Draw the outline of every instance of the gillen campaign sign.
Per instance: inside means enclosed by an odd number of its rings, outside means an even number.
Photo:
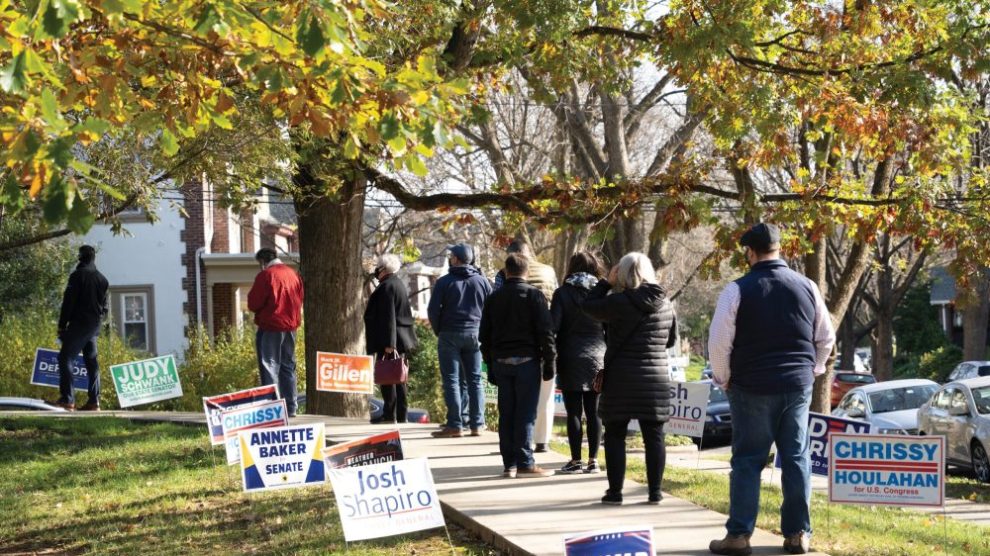
[[[317,352],[316,357],[317,372],[316,389],[322,391],[367,394],[372,394],[374,389],[374,358],[370,356],[352,355],[324,352]]]
[[[851,504],[942,507],[944,501],[944,437],[913,437],[898,435],[872,435],[833,433],[830,437],[829,501]]]

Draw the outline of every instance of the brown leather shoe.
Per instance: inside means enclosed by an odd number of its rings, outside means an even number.
[[[98,402],[94,401],[89,401],[84,405],[78,408],[79,411],[93,411],[97,412],[101,410]]]
[[[752,552],[748,536],[743,535],[739,536],[727,535],[722,539],[710,541],[709,549],[711,553],[724,556],[749,556]]]
[[[470,436],[474,437],[478,437],[482,436],[482,432],[480,428],[472,428],[470,434]]]
[[[49,405],[60,407],[68,411],[75,411],[76,407],[74,403],[71,403],[59,401],[49,402]]]
[[[783,544],[784,550],[791,554],[805,554],[809,552],[810,548],[810,536],[803,532],[801,532],[786,537]]]
[[[434,432],[430,435],[435,438],[459,438],[463,436],[461,429],[445,428]]]

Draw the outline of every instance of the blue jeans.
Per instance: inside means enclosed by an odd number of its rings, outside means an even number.
[[[504,467],[530,468],[534,466],[533,452],[531,447],[542,380],[540,362],[536,359],[517,365],[513,365],[494,362],[494,376],[498,390],[499,426],[499,444]]]
[[[730,508],[726,528],[729,535],[747,535],[753,533],[759,509],[761,473],[767,462],[771,444],[776,443],[782,464],[781,478],[783,501],[780,509],[782,534],[788,536],[802,532],[811,533],[810,508],[811,493],[809,447],[807,430],[809,409],[812,393],[812,389],[775,394],[752,394],[730,387],[728,394],[733,429],[730,486]]]
[[[297,411],[297,386],[295,348],[296,332],[263,331],[259,329],[256,334],[256,350],[260,374],[261,384],[266,385],[277,384],[280,397],[286,401],[286,408],[290,416],[294,416]]]
[[[97,339],[99,332],[99,327],[92,330],[76,330],[70,329],[63,333],[61,338],[62,344],[58,354],[60,402],[74,404],[75,400],[71,364],[72,359],[81,351],[88,374],[88,403],[98,404],[101,388],[99,366],[97,358]]]
[[[459,430],[467,427],[480,429],[484,427],[484,392],[482,383],[480,346],[477,331],[470,332],[441,332],[438,337],[438,356],[445,403],[447,408],[446,427]],[[466,405],[469,411],[464,411]]]

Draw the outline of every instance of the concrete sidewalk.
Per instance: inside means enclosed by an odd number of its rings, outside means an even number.
[[[397,427],[401,430],[406,457],[428,457],[447,518],[473,531],[487,542],[512,554],[562,555],[564,536],[580,532],[624,526],[652,525],[657,555],[707,556],[709,540],[724,536],[725,516],[667,495],[659,506],[646,505],[647,488],[628,480],[623,493],[626,503],[620,507],[604,506],[598,501],[608,486],[605,474],[587,475],[562,475],[538,479],[503,479],[497,434],[485,432],[482,436],[453,439],[434,439],[430,435],[437,425],[402,424]],[[369,424],[359,420],[304,415],[294,419],[292,423],[325,422],[328,439],[337,443],[389,430],[390,426]],[[202,426],[206,442],[205,420],[202,414],[125,411],[107,412],[99,414],[136,420],[165,421]],[[755,555],[783,555],[781,537],[757,529],[751,540]],[[557,470],[566,461],[566,457],[552,453],[537,454],[538,465]],[[64,417],[81,417],[84,413],[45,414]]]

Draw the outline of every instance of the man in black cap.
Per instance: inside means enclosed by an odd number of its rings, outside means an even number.
[[[782,483],[781,530],[785,537],[783,548],[792,555],[808,552],[811,531],[810,512],[810,466],[807,427],[814,377],[823,373],[835,339],[830,315],[816,284],[789,268],[779,255],[780,232],[774,224],[757,223],[739,239],[751,271],[728,285],[719,297],[710,328],[709,353],[715,382],[727,392],[733,426],[729,518],[726,523],[727,535],[710,543],[710,552],[722,555],[747,555],[751,553],[749,539],[754,529],[759,508],[760,475],[769,455],[771,444],[775,443],[782,463]]]
[[[428,315],[431,326],[438,337],[438,355],[447,415],[444,427],[432,435],[441,438],[461,437],[465,428],[470,428],[471,436],[479,436],[484,426],[484,391],[482,383],[479,329],[483,306],[492,289],[491,284],[474,265],[474,252],[470,245],[462,243],[448,247],[449,273],[438,280],[433,290],[428,307]],[[466,377],[467,389],[466,401],[461,387],[462,377]],[[463,417],[463,404],[469,404],[467,423]]]
[[[78,252],[78,266],[70,275],[63,298],[58,323],[58,337],[62,344],[58,355],[60,396],[55,404],[70,411],[75,409],[75,401],[70,360],[82,352],[89,379],[87,403],[80,410],[99,411],[100,381],[97,354],[97,340],[100,326],[107,313],[108,280],[95,267],[96,250],[92,246],[82,245]]]

